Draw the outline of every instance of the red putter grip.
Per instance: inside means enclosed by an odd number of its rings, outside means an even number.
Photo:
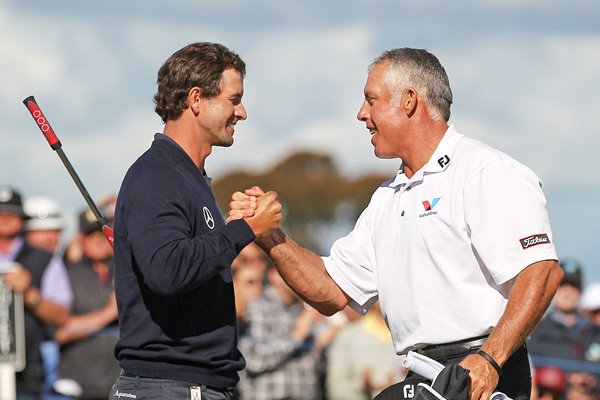
[[[104,225],[102,228],[105,236],[109,243],[110,243],[111,247],[114,247],[114,238],[113,229],[107,225]]]
[[[35,100],[34,96],[28,96],[23,102],[31,114],[35,121],[38,126],[53,150],[56,150],[62,146],[60,141],[52,128]]]

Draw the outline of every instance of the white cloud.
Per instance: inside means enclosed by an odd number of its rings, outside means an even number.
[[[0,87],[2,87],[2,94],[0,98],[0,106],[4,107],[9,100],[22,96],[22,89],[27,87],[31,90],[44,91],[52,87],[60,76],[60,72],[64,67],[64,59],[61,54],[56,52],[56,48],[45,46],[42,38],[55,35],[58,30],[51,27],[36,19],[25,16],[15,16],[0,3],[0,47],[3,61],[2,72],[0,76]]]
[[[498,147],[536,169],[545,181],[558,182],[567,179],[583,184],[600,184],[600,178],[593,171],[595,149],[600,148],[600,137],[597,133],[598,128],[589,121],[600,106],[600,80],[596,72],[600,69],[600,37],[573,36],[531,37],[509,37],[504,35],[483,38],[471,44],[452,51],[448,61],[450,78],[455,90],[455,110],[453,117],[459,129],[468,135],[475,136]],[[570,159],[568,168],[558,160]],[[573,174],[574,168],[579,173]]]
[[[239,125],[234,149],[224,151],[216,149],[207,164],[214,166],[220,174],[239,167],[265,170],[299,149],[307,149],[331,154],[346,174],[362,174],[377,170],[388,170],[374,157],[367,133],[362,124],[355,118],[363,98],[363,88],[367,73],[367,67],[373,57],[371,51],[373,36],[371,31],[363,26],[346,24],[336,27],[326,27],[309,32],[295,28],[284,29],[275,36],[262,33],[241,53],[248,65],[248,74],[245,84],[246,93],[244,99],[249,116],[248,120]]]

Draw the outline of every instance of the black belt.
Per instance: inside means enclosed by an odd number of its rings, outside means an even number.
[[[195,386],[204,387],[217,392],[224,393],[230,392],[235,390],[235,387],[219,387],[210,385],[200,384],[191,384],[184,382],[177,381],[182,384],[191,386]],[[122,369],[120,375],[126,377],[132,378],[149,379],[163,379],[161,378],[153,378],[141,376],[129,373],[123,370]]]
[[[480,348],[484,344],[487,339],[488,335],[482,336],[454,342],[430,345],[414,350],[416,352],[437,361],[444,361],[465,356]]]

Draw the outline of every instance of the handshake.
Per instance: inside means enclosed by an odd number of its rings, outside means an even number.
[[[233,193],[231,201],[229,204],[229,214],[226,221],[228,222],[239,219],[244,219],[252,229],[258,241],[266,238],[279,229],[282,218],[282,205],[277,199],[277,193],[272,191],[264,192],[259,186],[255,186],[240,193],[240,191]]]

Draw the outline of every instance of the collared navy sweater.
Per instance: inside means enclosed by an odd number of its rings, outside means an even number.
[[[231,263],[241,249],[254,239],[254,234],[246,222],[240,219],[226,224],[217,206],[211,189],[202,173],[184,151],[171,139],[158,133],[150,148],[128,170],[119,192],[114,225],[115,283],[119,314],[120,338],[114,351],[121,367],[128,374],[181,381],[219,387],[233,387],[238,381],[238,372],[246,363],[237,348],[237,327],[231,269]]]

